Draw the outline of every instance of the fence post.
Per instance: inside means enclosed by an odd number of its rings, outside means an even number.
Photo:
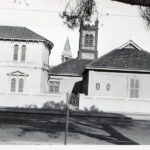
[[[67,145],[67,141],[68,131],[69,117],[69,93],[67,93],[66,96],[66,123],[65,134],[64,145]]]

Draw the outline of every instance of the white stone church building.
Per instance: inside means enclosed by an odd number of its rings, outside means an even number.
[[[41,36],[27,28],[23,27],[13,26],[0,26],[0,107],[24,107],[30,105],[35,105],[41,107],[43,103],[48,101],[52,99],[56,101],[55,99],[56,96],[58,98],[58,96],[49,95],[48,77],[49,67],[49,57],[51,53],[51,49],[53,48],[53,43]]]

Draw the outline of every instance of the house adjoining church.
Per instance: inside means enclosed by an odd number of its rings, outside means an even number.
[[[35,105],[38,107],[42,107],[44,103],[50,100],[57,102],[58,99],[65,99],[63,94],[59,95],[53,95],[49,93],[48,77],[49,67],[49,58],[51,51],[53,47],[53,43],[40,35],[25,27],[11,26],[0,26],[0,107],[25,107],[31,105]]]
[[[131,40],[119,47],[98,58],[97,44],[98,32],[98,20],[95,25],[91,26],[87,25],[80,25],[80,32],[79,47],[78,56],[76,59],[72,59],[70,54],[70,46],[68,40],[67,40],[62,57],[63,62],[50,70],[50,74],[49,78],[50,86],[49,91],[55,95],[55,93],[61,93],[68,92],[80,95],[79,96],[79,109],[84,110],[85,108],[89,109],[93,106],[101,111],[108,112],[121,113],[125,114],[129,116],[131,115],[135,117],[141,115],[143,117],[150,116],[150,91],[149,93],[150,85],[150,53],[144,50],[136,44]],[[63,55],[67,53],[68,51],[69,55]]]

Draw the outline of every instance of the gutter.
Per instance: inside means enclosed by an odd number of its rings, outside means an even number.
[[[109,68],[101,68],[91,67],[87,67],[84,69],[90,70],[94,70],[107,71],[121,72],[126,72],[139,73],[150,73],[150,70],[142,70],[128,69],[123,69]]]
[[[82,77],[82,75],[76,74],[52,74],[50,73],[47,75],[52,76],[65,76],[78,77]]]

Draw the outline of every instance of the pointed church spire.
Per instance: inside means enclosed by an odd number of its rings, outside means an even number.
[[[67,38],[66,42],[64,48],[64,49],[61,56],[62,62],[64,62],[71,59],[72,57],[71,49],[70,44],[68,37]]]
[[[64,47],[65,52],[66,51],[70,51],[71,50],[69,41],[68,36]]]

